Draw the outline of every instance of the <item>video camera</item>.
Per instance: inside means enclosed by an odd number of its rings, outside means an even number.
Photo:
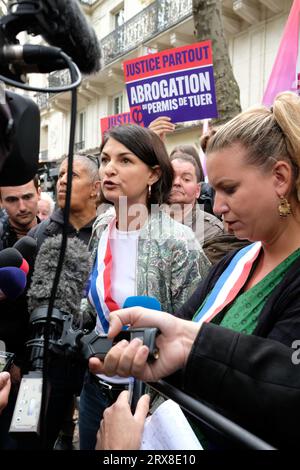
[[[96,35],[85,19],[77,0],[18,0],[9,2],[8,14],[0,18],[0,80],[9,85],[30,91],[55,92],[75,90],[81,81],[81,75],[78,68],[85,73],[91,73],[100,69],[100,49]],[[38,106],[26,96],[19,95],[6,91],[2,87],[0,94],[0,185],[5,186],[25,184],[31,180],[37,172],[39,152],[40,118]],[[69,67],[71,78],[71,85],[53,88],[35,88],[26,84],[26,73],[47,73]],[[27,45],[21,46],[17,37],[22,30],[34,35],[41,35],[52,46]],[[76,98],[72,103],[75,115],[71,122],[76,119]],[[70,140],[70,146],[75,144]]]
[[[73,328],[73,315],[54,308],[52,313],[51,324],[51,336],[49,341],[50,345],[49,348],[51,352],[57,355],[76,359],[79,361],[88,361],[89,357],[96,356],[103,359],[112,346],[123,339],[130,341],[135,338],[140,338],[149,349],[149,360],[155,360],[158,356],[158,352],[155,341],[158,330],[154,328],[140,329],[140,328],[124,330],[113,339],[108,338],[106,334],[99,336],[94,330],[88,334],[88,330],[76,329]],[[43,365],[44,331],[47,313],[47,307],[41,307],[35,310],[31,315],[29,339],[26,344],[27,349],[29,352],[29,360],[30,368],[36,370],[41,370]]]
[[[0,90],[0,186],[9,186],[25,184],[31,180],[37,172],[39,155],[40,131],[40,116],[39,109],[36,103],[29,98],[6,90],[1,85]],[[4,60],[3,53],[4,49],[12,45],[18,44],[16,37],[19,32],[30,29],[30,25],[36,21],[31,13],[31,16],[28,11],[29,5],[26,6],[27,13],[24,11],[25,5],[19,4],[16,9],[15,14],[10,13],[0,18],[0,73],[6,77],[21,81],[23,73],[20,65]],[[24,14],[21,14],[22,9]]]
[[[149,349],[149,361],[157,360],[159,352],[154,341],[159,331],[155,328],[137,328],[124,330],[113,339],[103,336],[99,336],[94,330],[89,333],[85,330],[73,328],[73,315],[54,308],[52,313],[49,343],[49,348],[52,355],[63,358],[68,358],[79,363],[83,361],[87,362],[90,357],[96,356],[102,360],[113,345],[124,339],[130,341],[135,338],[139,338]],[[20,388],[10,429],[10,433],[16,436],[31,434],[35,436],[39,435],[40,429],[40,415],[42,395],[42,374],[44,354],[44,336],[47,314],[47,307],[41,307],[31,314],[30,331],[31,336],[26,345],[28,351],[30,372],[23,377]]]

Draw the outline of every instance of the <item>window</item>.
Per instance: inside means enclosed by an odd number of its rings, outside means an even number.
[[[121,94],[114,97],[113,98],[113,108],[112,113],[115,114],[119,114],[123,112],[123,95]]]
[[[77,151],[81,150],[85,148],[85,137],[86,117],[86,113],[81,111],[78,115],[77,120],[77,125],[76,136],[77,134],[75,145],[75,151]]]
[[[124,7],[123,5],[120,9],[113,14],[114,18],[114,25],[115,29],[124,24]]]

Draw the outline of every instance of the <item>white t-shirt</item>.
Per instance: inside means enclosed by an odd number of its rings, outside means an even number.
[[[126,298],[131,296],[136,295],[136,266],[138,241],[140,230],[126,232],[117,230],[115,222],[111,228],[110,237],[110,243],[112,258],[111,281],[111,289],[112,297],[121,309]],[[98,377],[106,382],[127,384],[131,381],[130,378],[126,378],[117,376],[112,377],[108,377],[102,374],[97,374]],[[100,321],[97,315],[97,326],[99,327]]]
[[[112,297],[122,309],[123,304],[127,297],[136,295],[136,265],[138,241],[140,230],[126,232],[118,230],[115,225],[112,228],[110,242],[113,263],[112,264]]]

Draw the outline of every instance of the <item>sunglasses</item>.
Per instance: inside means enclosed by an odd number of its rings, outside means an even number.
[[[93,162],[94,162],[98,169],[100,168],[100,164],[99,160],[97,156],[91,155],[87,154],[89,155],[85,155],[85,157],[92,161]]]

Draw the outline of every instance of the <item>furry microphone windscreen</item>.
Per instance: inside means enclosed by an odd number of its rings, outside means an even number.
[[[76,238],[68,238],[66,251],[55,300],[54,306],[62,311],[73,314],[74,318],[78,313],[86,282],[91,268],[90,259],[90,255],[85,244]],[[58,262],[62,238],[61,234],[50,238],[44,241],[36,258],[31,286],[28,292],[28,306],[30,312],[37,308],[48,304],[51,294],[54,279]]]
[[[48,26],[53,23],[54,27],[44,27],[42,34],[49,44],[61,48],[65,53],[69,55],[83,73],[89,74],[100,70],[100,59],[101,55],[100,50],[99,41],[93,28],[88,22],[77,0],[55,0],[55,8],[49,8],[50,18],[48,15]],[[44,3],[51,5],[53,4],[48,0]]]

